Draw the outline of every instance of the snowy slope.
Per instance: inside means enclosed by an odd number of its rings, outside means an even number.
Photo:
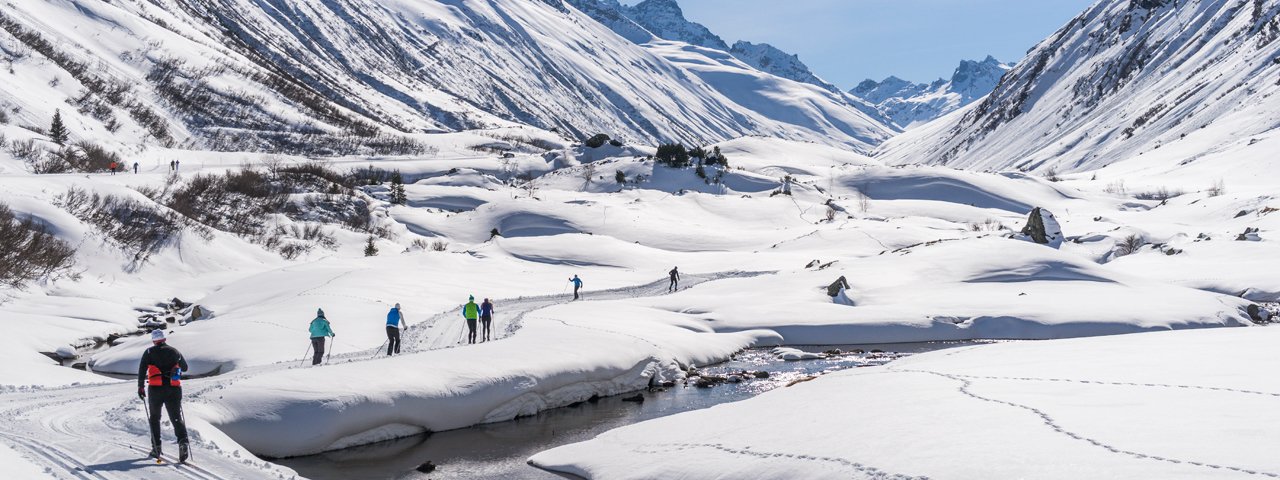
[[[535,455],[530,462],[546,469],[597,479],[687,478],[1064,478],[1255,478],[1280,476],[1280,462],[1274,454],[1276,410],[1271,407],[1280,391],[1273,369],[1280,366],[1268,349],[1280,336],[1278,328],[1171,332],[1045,342],[1019,342],[944,350],[901,360],[886,366],[834,373],[743,401],[619,428],[582,443],[564,446]]]
[[[834,102],[859,111],[894,132],[898,130],[880,108],[858,97],[844,93],[839,88],[816,75],[796,55],[785,52],[769,44],[738,41],[731,46],[703,25],[686,19],[676,0],[647,0],[633,6],[623,5],[616,0],[565,0],[570,4],[625,38],[643,46],[657,39],[684,43],[730,54],[753,69],[774,76],[819,87],[837,95],[820,102]],[[735,90],[721,91],[732,99],[740,93]]]
[[[165,1],[156,3],[131,0],[120,2],[19,2],[3,13],[4,57],[12,60],[13,80],[0,84],[0,104],[11,110],[14,124],[46,128],[54,109],[62,109],[76,138],[107,138],[126,143],[146,142],[222,150],[281,150],[326,153],[417,153],[378,135],[510,126],[512,122],[560,131],[574,139],[600,132],[647,143],[669,140],[703,143],[752,134],[782,135],[846,145],[866,151],[888,135],[888,129],[871,120],[862,127],[887,132],[870,138],[850,138],[838,129],[811,131],[814,122],[787,123],[738,103],[685,71],[560,2],[498,1],[435,2],[340,0],[335,2]]]
[[[914,83],[892,76],[880,81],[866,80],[848,92],[853,96],[867,101],[878,107],[899,126],[906,128],[922,125],[968,105],[991,92],[1003,75],[1013,67],[989,56],[982,61],[963,60],[948,80],[940,79],[928,84]]]
[[[1254,136],[1272,133],[1280,123],[1280,8],[1280,2],[1270,0],[1239,2],[1209,0],[1169,1],[1102,0],[1092,6],[1028,53],[987,98],[953,114],[900,136],[880,150],[879,156],[889,163],[929,162],[965,168],[1076,171],[1095,169],[1144,156],[1158,155],[1167,168],[1202,160],[1205,155],[1232,147]]]

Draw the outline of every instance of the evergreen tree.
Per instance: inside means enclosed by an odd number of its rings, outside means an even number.
[[[677,143],[660,145],[657,150],[655,157],[658,163],[674,168],[683,168],[689,166],[689,154],[685,147],[681,144]]]
[[[624,173],[620,170],[618,170],[615,174],[615,179],[617,183],[621,185],[626,183],[626,177]]]
[[[376,256],[379,252],[375,244],[375,239],[373,236],[369,236],[367,240],[366,246],[364,250],[364,255],[367,257]]]
[[[391,204],[402,205],[408,202],[401,173],[397,170],[393,174],[391,178]]]
[[[695,174],[700,178],[705,179],[707,178],[704,166],[703,161],[699,160],[695,168]]]
[[[60,114],[60,110],[56,110],[52,120],[49,132],[49,136],[53,141],[59,145],[63,145],[69,140],[69,134],[63,122]]]

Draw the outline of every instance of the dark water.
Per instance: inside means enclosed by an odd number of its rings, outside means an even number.
[[[467,479],[477,478],[526,479],[556,479],[561,477],[527,466],[526,459],[536,453],[562,445],[588,440],[608,430],[651,419],[745,399],[808,376],[859,367],[880,365],[905,355],[971,344],[972,342],[939,342],[913,344],[794,347],[806,351],[821,352],[839,348],[847,352],[859,349],[866,351],[882,350],[886,353],[845,354],[824,359],[797,361],[780,361],[766,349],[744,351],[730,361],[701,369],[703,373],[723,375],[743,371],[763,371],[771,373],[768,379],[753,379],[706,388],[681,385],[659,392],[644,392],[644,403],[623,402],[625,395],[601,399],[597,402],[555,409],[510,421],[397,440],[316,455],[274,461],[312,479]],[[436,465],[436,470],[429,474],[416,472],[416,467],[428,461]]]

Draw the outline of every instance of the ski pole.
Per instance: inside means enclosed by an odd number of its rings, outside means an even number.
[[[567,291],[568,287],[571,282],[572,281],[567,281],[563,289],[562,290],[562,295],[567,293]]]
[[[187,444],[188,460],[194,461],[194,457],[193,450],[190,445],[191,445],[190,439],[190,435],[188,432],[188,437]],[[187,422],[185,418],[185,409],[179,403],[179,413],[184,427],[188,426]]]
[[[306,363],[305,362],[307,357],[310,352],[312,347],[309,343],[306,351],[300,362],[300,366],[301,366]]]
[[[336,346],[336,340],[334,340],[329,347],[328,351],[325,358],[325,363],[328,364],[331,357],[332,353]]]
[[[389,342],[390,339],[388,339],[376,350],[370,358],[376,358],[382,351],[383,347],[387,346]]]

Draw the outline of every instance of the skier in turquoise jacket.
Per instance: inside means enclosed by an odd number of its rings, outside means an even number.
[[[313,365],[317,365],[321,363],[323,357],[325,345],[325,337],[334,337],[335,335],[322,309],[318,309],[316,318],[310,324],[309,328],[313,350]]]

